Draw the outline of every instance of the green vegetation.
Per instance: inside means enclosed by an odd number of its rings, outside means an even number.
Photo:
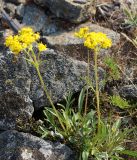
[[[124,9],[123,9],[126,16],[125,20],[125,24],[127,24],[127,25],[136,27],[137,25],[137,13],[136,6],[132,7],[132,10],[127,6],[123,4],[124,5]]]
[[[124,109],[129,108],[129,104],[126,100],[122,98],[118,95],[114,95],[110,97],[110,100],[113,105],[118,107],[122,109]]]
[[[31,28],[26,28],[21,30],[17,36],[11,37],[6,38],[6,44],[13,52],[17,57],[21,50],[26,53],[26,57],[24,57],[28,63],[32,64],[36,70],[42,87],[51,105],[51,108],[45,107],[44,113],[45,117],[45,123],[39,127],[38,133],[42,134],[42,137],[54,140],[60,140],[71,147],[76,149],[77,153],[77,159],[82,160],[94,159],[95,160],[124,160],[121,155],[126,154],[137,158],[137,153],[135,152],[126,150],[125,147],[126,140],[133,129],[125,128],[121,130],[121,118],[116,118],[114,123],[111,122],[115,120],[112,118],[104,118],[101,112],[100,97],[101,92],[99,89],[98,62],[98,57],[101,49],[107,49],[111,47],[112,43],[110,39],[103,33],[89,32],[89,30],[86,26],[86,28],[81,28],[80,31],[75,34],[78,38],[82,38],[84,40],[84,44],[88,49],[92,50],[94,58],[94,80],[93,78],[94,84],[91,83],[89,73],[88,76],[87,85],[82,89],[78,99],[78,103],[76,107],[74,104],[74,99],[71,93],[65,98],[66,102],[65,104],[58,104],[58,109],[55,107],[49,94],[45,83],[40,72],[40,66],[42,62],[40,59],[40,52],[47,48],[42,44],[37,42],[39,35],[34,33]],[[111,78],[115,80],[120,76],[118,67],[113,59],[108,56],[105,60],[105,64],[111,71]],[[127,101],[126,101],[119,96],[115,96],[110,97],[112,105],[117,106],[123,109],[127,108],[129,106]],[[95,98],[94,105],[96,109],[95,111],[88,106],[87,101],[87,90],[91,90]],[[35,54],[33,48],[32,43],[36,43],[39,50],[39,54]],[[27,39],[23,39],[24,35]],[[88,70],[90,69],[88,64]]]
[[[48,137],[52,137],[52,139],[56,140],[60,139],[65,142],[64,143],[68,144],[72,147],[74,147],[76,151],[77,150],[79,155],[78,159],[86,160],[91,157],[93,158],[93,157],[98,160],[109,159],[121,159],[119,153],[124,150],[124,143],[126,139],[126,138],[131,131],[132,130],[126,129],[123,131],[120,130],[121,119],[117,119],[115,123],[113,124],[109,123],[105,120],[101,120],[100,123],[98,130],[97,127],[97,123],[98,123],[95,115],[95,111],[91,110],[85,115],[84,112],[84,99],[86,95],[86,88],[84,87],[81,92],[79,96],[78,102],[78,106],[73,109],[72,107],[74,100],[72,97],[72,94],[68,94],[70,95],[64,99],[66,99],[66,104],[64,105],[60,104],[58,105],[62,107],[61,108],[58,112],[59,115],[62,122],[65,127],[65,130],[62,130],[60,122],[57,120],[57,116],[55,112],[52,108],[45,108],[44,112],[46,119],[47,123],[48,124],[46,125],[51,127],[41,126],[39,129],[39,133],[41,133],[43,138]]]
[[[120,74],[118,66],[116,62],[113,58],[107,56],[107,57],[104,58],[104,62],[109,71],[109,74],[105,75],[109,77],[106,77],[107,80],[118,80],[120,78]]]

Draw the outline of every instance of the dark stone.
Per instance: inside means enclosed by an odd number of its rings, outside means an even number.
[[[85,3],[83,0],[84,3],[77,3],[73,1],[67,0],[57,0],[59,1],[55,0],[34,0],[35,3],[44,7],[44,6],[48,7],[51,11],[53,13],[57,16],[56,17],[62,18],[67,20],[73,23],[80,23],[87,20],[91,15],[91,10],[93,10],[92,4],[93,6],[93,1],[87,0],[86,1]],[[82,0],[80,1],[82,2]]]
[[[4,51],[0,56],[0,129],[6,130],[9,129],[16,129],[18,121],[23,122],[23,123],[27,122],[29,118],[31,118],[34,109],[33,108],[32,102],[30,98],[29,99],[30,84],[31,82],[30,75],[27,69],[27,65],[24,59],[21,58],[21,57],[17,60],[12,56],[11,52],[8,52]]]
[[[64,145],[59,143],[55,143],[55,144],[49,141],[45,141],[42,139],[27,133],[25,133],[14,131],[9,130],[0,134],[0,145],[1,143],[0,152],[0,160],[71,160],[69,159],[74,160],[73,153],[68,147]]]
[[[46,16],[44,11],[40,8],[38,7],[34,4],[29,4],[31,5],[27,5],[25,8],[24,14],[25,13],[23,17],[23,24],[29,26],[30,26],[36,31],[41,31],[46,24],[47,18],[47,16]]]

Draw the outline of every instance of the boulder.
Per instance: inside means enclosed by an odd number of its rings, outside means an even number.
[[[22,4],[21,4],[17,6],[16,13],[19,19],[22,19],[24,15],[25,11],[25,6]]]
[[[16,129],[17,127],[18,122],[26,123],[31,117],[33,113],[33,107],[31,99],[29,98],[30,86],[31,82],[30,75],[27,68],[27,64],[25,60],[20,57],[17,61],[12,55],[11,52],[7,51],[3,51],[3,53],[0,53],[0,129],[3,130],[12,129]]]
[[[60,101],[64,99],[62,98],[67,95],[69,91],[72,91],[73,93],[77,92],[81,90],[85,83],[85,82],[81,79],[87,75],[87,63],[83,61],[74,60],[74,59],[62,54],[54,52],[54,50],[48,50],[44,52],[43,51],[42,57],[41,57],[43,61],[47,61],[41,66],[40,70],[43,77],[45,83],[48,89],[49,95],[50,93],[52,101],[55,103]],[[31,82],[30,98],[32,99],[34,106],[36,110],[40,109],[42,107],[50,105],[40,84],[39,83],[38,77],[36,72],[34,68],[31,68],[30,72],[31,74],[32,84]],[[91,77],[93,77],[93,72],[91,72]]]
[[[46,141],[42,139],[27,133],[25,133],[14,131],[8,130],[10,131],[6,131],[0,134],[0,141],[1,145],[0,150],[0,160],[67,160],[71,159],[72,160],[74,159],[73,154],[73,152],[66,146],[62,144],[58,143],[53,143],[49,141]]]
[[[14,16],[16,11],[17,6],[15,4],[11,3],[5,3],[5,6],[4,7],[7,12],[7,14],[8,12],[10,16]]]
[[[56,51],[72,57],[79,60],[86,60],[87,62],[87,56],[88,50],[87,48],[83,46],[83,40],[80,39],[74,36],[74,33],[80,29],[78,28],[85,27],[89,27],[90,29],[90,31],[98,32],[102,32],[106,34],[107,34],[108,37],[112,39],[113,46],[118,45],[116,44],[120,42],[120,34],[117,33],[109,29],[102,27],[98,26],[100,25],[93,24],[89,22],[80,25],[71,31],[67,32],[60,32],[47,36],[43,36],[42,41],[48,45],[48,46]],[[106,53],[108,54],[111,49],[109,50],[102,50],[101,53],[102,55]]]
[[[24,10],[24,14],[22,23],[25,25],[30,26],[36,31],[41,31],[44,26],[46,25],[47,17],[44,11],[45,10],[43,10],[35,5],[36,4],[29,4],[28,6],[27,4]]]
[[[16,12],[20,19],[22,19],[23,16],[22,24],[23,23],[24,25],[31,26],[35,31],[39,31],[42,32],[43,35],[49,35],[57,32],[58,31],[62,31],[63,29],[63,21],[62,21],[54,16],[54,15],[48,12],[45,12],[43,8],[39,7],[35,4],[29,4],[25,6],[22,4],[18,6]]]
[[[36,111],[45,106],[51,106],[39,82],[38,76],[33,66],[26,64],[28,63],[24,60],[21,54],[17,59],[14,59],[12,53],[8,51],[4,51],[0,57],[0,129],[3,130],[14,129],[18,129],[18,124],[27,123],[32,116],[34,107]],[[79,92],[85,84],[85,81],[81,79],[87,75],[87,63],[83,61],[79,61],[65,55],[56,52],[53,50],[49,49],[40,55],[43,61],[44,61],[40,68],[40,71],[49,93],[54,103],[56,103],[64,99],[64,98],[68,93],[70,91],[74,92],[72,93]],[[103,80],[104,71],[100,69],[100,76]],[[91,70],[90,76],[93,77],[93,70]]]
[[[137,84],[134,85],[130,84],[132,85],[128,85],[122,86],[119,91],[119,92],[121,96],[131,100],[132,99],[136,100],[137,98]]]
[[[92,6],[94,1],[88,0],[34,0],[35,3],[41,6],[45,7],[45,6],[49,8],[53,14],[54,13],[56,16],[57,17],[62,18],[67,20],[73,23],[80,23],[86,20],[91,16],[91,12],[93,8]]]

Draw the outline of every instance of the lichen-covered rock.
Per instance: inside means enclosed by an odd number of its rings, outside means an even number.
[[[23,133],[9,130],[10,131],[6,131],[0,134],[0,145],[1,143],[0,152],[0,160],[71,160],[69,159],[74,160],[73,153],[68,147],[62,144],[58,143],[55,144],[49,141],[45,141],[42,139],[27,133]]]
[[[81,59],[84,60],[84,58],[87,62],[87,55],[88,51],[86,47],[83,46],[83,41],[80,39],[76,37],[75,37],[74,33],[80,29],[78,28],[85,27],[89,27],[90,29],[90,31],[98,32],[102,32],[106,34],[107,34],[108,37],[112,39],[112,42],[113,46],[120,42],[120,35],[117,33],[109,29],[102,27],[98,26],[98,25],[88,22],[81,25],[80,25],[71,31],[69,32],[59,32],[48,36],[44,36],[43,38],[43,42],[49,45],[49,47],[54,49],[56,51],[67,55],[81,60]],[[108,50],[102,50],[101,52],[102,54],[107,53],[110,51]]]
[[[23,17],[23,24],[28,25],[26,26],[30,26],[36,31],[41,31],[44,26],[45,24],[46,26],[47,16],[46,17],[45,12],[34,4],[29,4],[31,5],[26,5],[24,12],[25,13]]]
[[[7,51],[8,52],[1,53],[0,60],[0,129],[5,130],[10,129],[14,129],[18,128],[18,124],[25,123],[32,117],[33,111],[33,106],[37,110],[45,106],[49,106],[50,104],[39,82],[38,76],[34,67],[26,64],[28,63],[23,58],[21,54],[18,59],[14,59],[12,53]],[[71,91],[74,93],[80,91],[84,85],[85,81],[81,79],[87,75],[87,62],[75,60],[65,55],[58,53],[54,52],[54,50],[46,50],[41,56],[42,60],[44,61],[40,68],[41,73],[44,81],[47,87],[47,89],[54,103],[61,101],[68,92]],[[104,76],[102,69],[99,76],[103,79],[103,74]],[[93,71],[91,70],[90,76],[93,77]]]
[[[86,20],[90,17],[91,13],[91,10],[94,8],[92,7],[93,1],[91,0],[34,0],[34,2],[35,2],[39,5],[48,7],[51,11],[53,13],[54,13],[57,17],[62,18],[74,23],[78,23],[82,22]]]
[[[31,82],[30,75],[28,71],[26,61],[20,57],[18,60],[14,59],[14,58],[11,53],[12,52],[6,51],[8,52],[4,51],[6,52],[0,53],[0,129],[6,130],[9,129],[13,129],[17,128],[17,123],[20,122],[24,123],[28,121],[28,120],[32,115],[34,109],[33,108],[32,102],[30,98],[29,99],[30,86]]]
[[[44,11],[45,10],[43,10],[35,5],[36,4],[29,4],[31,5],[26,5],[25,10],[24,8],[24,13],[25,13],[23,17],[23,22],[21,22],[25,25],[30,26],[36,31],[41,31],[44,26],[45,24],[46,26],[47,17]]]
[[[137,84],[133,84],[135,85],[132,84],[131,85],[127,85],[123,86],[119,89],[119,92],[121,96],[129,99],[133,99],[136,100],[137,98]]]
[[[24,15],[25,11],[25,6],[22,4],[21,4],[17,6],[16,13],[19,19],[22,19]]]
[[[11,3],[5,3],[5,6],[4,7],[7,12],[7,14],[8,12],[10,16],[14,16],[16,11],[17,6],[15,4]]]
[[[43,8],[39,7],[35,4],[29,4],[25,6],[25,5],[22,4],[17,7],[16,14],[19,16],[20,20],[23,16],[23,21],[21,22],[25,25],[31,26],[35,31],[39,31],[42,32],[43,35],[47,35],[55,33],[58,31],[62,31],[63,29],[63,21],[60,20],[53,15],[53,14],[45,12]]]
[[[52,99],[54,103],[58,102],[61,100],[63,100],[63,96],[65,96],[68,92],[69,91],[75,92],[80,91],[85,83],[85,82],[81,79],[87,75],[87,63],[83,61],[81,61],[75,60],[65,55],[61,55],[60,53],[57,53],[52,50],[48,50],[42,54],[42,58],[43,62],[45,60],[47,61],[41,66],[40,70],[43,77],[44,81],[47,86],[49,94],[51,95],[51,99]],[[36,110],[37,109],[46,105],[50,105],[50,104],[45,96],[44,92],[40,85],[39,86],[39,81],[36,73],[34,69],[32,67],[32,70],[30,72],[32,77],[32,81],[31,88],[30,96],[33,101]],[[91,77],[93,76],[91,73]]]

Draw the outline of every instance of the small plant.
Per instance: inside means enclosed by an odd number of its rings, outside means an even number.
[[[118,107],[122,109],[124,109],[129,108],[129,104],[126,100],[122,98],[118,95],[112,95],[114,96],[110,97],[110,101],[112,104],[113,105]]]
[[[106,58],[105,56],[104,62],[109,71],[109,73],[107,75],[111,81],[113,79],[114,80],[118,80],[120,78],[120,74],[118,66],[116,62],[113,58],[107,56]]]
[[[120,121],[119,119],[112,125],[101,118],[100,105],[99,87],[98,69],[98,55],[101,48],[107,49],[107,48],[111,47],[112,42],[105,34],[101,33],[89,32],[89,28],[81,28],[79,32],[76,33],[76,36],[84,39],[84,46],[94,51],[94,64],[95,84],[95,88],[89,80],[90,85],[83,88],[79,96],[77,108],[73,108],[72,105],[74,101],[71,93],[66,99],[66,105],[58,104],[62,109],[56,109],[49,94],[40,72],[40,66],[43,61],[39,58],[42,51],[46,50],[46,45],[37,42],[40,38],[39,34],[34,32],[31,28],[25,27],[19,31],[18,35],[12,36],[7,37],[5,43],[7,47],[9,47],[15,56],[18,56],[21,51],[25,53],[24,59],[33,66],[36,70],[42,87],[50,103],[52,108],[45,108],[44,113],[46,118],[47,126],[43,126],[43,125],[39,127],[39,133],[41,133],[43,138],[46,137],[51,137],[56,140],[61,139],[64,143],[69,144],[76,149],[79,154],[79,160],[87,160],[90,158],[97,160],[118,160],[122,159],[120,156],[122,153],[136,156],[136,153],[134,152],[125,151],[123,145],[126,137],[130,131],[126,128],[124,131],[120,131]],[[88,105],[84,105],[87,88],[91,88],[95,95],[96,99],[97,119],[96,118],[95,113],[96,112],[86,107]],[[38,53],[35,53],[33,49],[34,42],[38,49]]]
[[[95,83],[95,90],[93,86],[90,86],[90,88],[94,91],[96,99],[96,106],[98,117],[98,129],[101,121],[100,103],[99,91],[98,72],[98,55],[101,49],[107,49],[111,47],[112,43],[111,39],[108,38],[106,34],[104,34],[101,32],[89,32],[89,28],[87,27],[84,28],[80,28],[79,32],[76,32],[75,35],[77,37],[84,40],[84,46],[86,47],[94,52],[94,67]],[[89,84],[89,79],[88,82]]]
[[[93,136],[96,131],[96,126],[97,122],[94,115],[95,113],[96,112],[92,110],[90,111],[85,115],[84,112],[84,100],[85,96],[86,88],[83,88],[79,96],[78,103],[78,108],[73,109],[72,106],[74,99],[72,99],[72,94],[70,94],[65,98],[66,102],[66,105],[58,104],[61,108],[58,112],[58,113],[63,124],[65,128],[65,130],[63,130],[62,131],[60,122],[57,120],[57,116],[55,112],[52,108],[45,108],[44,113],[47,118],[46,120],[49,124],[50,128],[44,126],[43,128],[41,125],[39,132],[40,133],[41,133],[43,138],[46,137],[53,137],[54,140],[60,139],[66,143],[71,145],[71,147],[74,147],[80,155],[79,158],[82,158],[83,160],[87,160],[89,156],[89,146],[91,141],[91,137]]]
[[[43,138],[52,137],[52,139],[57,140],[61,139],[60,140],[69,145],[77,151],[79,155],[77,159],[82,160],[94,159],[97,160],[109,160],[107,159],[116,160],[114,159],[121,160],[119,152],[120,153],[125,150],[123,146],[124,146],[125,140],[130,131],[128,128],[123,131],[120,130],[121,119],[117,119],[117,120],[114,124],[110,124],[106,122],[100,121],[100,125],[98,129],[97,128],[97,120],[95,116],[95,111],[91,110],[85,116],[84,111],[84,99],[86,95],[86,88],[83,88],[79,96],[78,103],[78,107],[73,109],[72,107],[74,100],[73,98],[72,100],[72,94],[68,94],[70,95],[64,99],[66,99],[66,104],[64,105],[60,104],[58,105],[62,107],[61,108],[58,112],[59,115],[62,122],[66,129],[62,131],[62,129],[60,123],[57,118],[57,116],[55,112],[52,108],[45,108],[44,113],[47,118],[45,119],[47,122],[46,126],[40,126],[39,131]],[[50,127],[45,127],[48,126],[48,123]]]
[[[12,52],[16,57],[22,52],[26,53],[25,54],[24,59],[35,68],[37,73],[42,87],[52,107],[58,116],[58,118],[63,129],[65,129],[61,121],[57,111],[49,94],[45,83],[44,82],[40,72],[40,66],[43,62],[40,58],[40,54],[47,49],[47,46],[37,41],[39,41],[40,37],[39,33],[35,33],[32,28],[28,27],[23,27],[18,33],[18,35],[12,36],[7,37],[5,43],[6,46],[9,47]],[[38,53],[36,54],[34,51],[33,47],[34,43],[38,49]]]
[[[125,24],[129,25],[131,27],[132,26],[136,27],[137,25],[137,12],[136,7],[132,7],[132,8],[131,10],[128,6],[124,5],[124,4],[123,2],[124,8],[125,9],[123,9],[126,16],[125,20]]]

